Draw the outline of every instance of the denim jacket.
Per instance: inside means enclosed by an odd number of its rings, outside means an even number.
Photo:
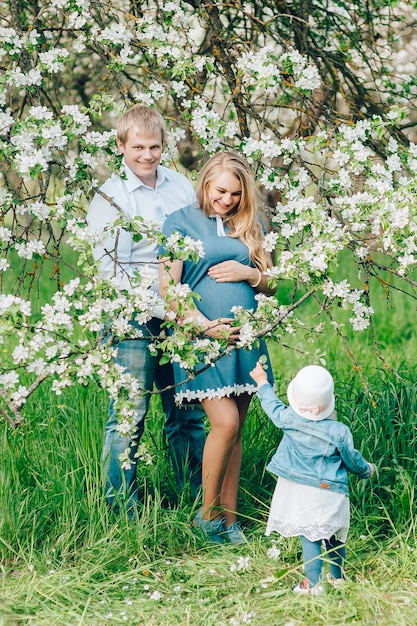
[[[368,478],[371,473],[371,467],[359,451],[355,449],[352,434],[348,426],[329,417],[319,421],[312,421],[300,416],[290,407],[284,404],[275,394],[270,384],[264,384],[258,390],[258,395],[263,409],[277,427],[283,430],[283,438],[278,447],[267,468],[273,474],[284,477],[292,481],[349,495],[348,480],[348,471],[362,478]]]

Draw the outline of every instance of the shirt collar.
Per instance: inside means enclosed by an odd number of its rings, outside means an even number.
[[[124,181],[128,191],[131,192],[140,187],[147,187],[135,174],[126,164],[123,157],[122,164],[125,175]],[[166,179],[166,175],[159,164],[156,171],[156,188]]]

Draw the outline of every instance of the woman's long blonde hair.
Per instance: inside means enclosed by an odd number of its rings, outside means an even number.
[[[196,192],[200,207],[206,216],[213,214],[213,208],[208,197],[208,186],[225,171],[228,171],[238,179],[241,185],[241,195],[238,205],[228,214],[223,218],[224,224],[230,228],[228,236],[238,238],[248,246],[250,259],[260,271],[264,271],[271,266],[271,259],[262,247],[264,235],[259,219],[259,196],[256,186],[254,176],[244,158],[238,153],[230,151],[215,153],[203,167]]]

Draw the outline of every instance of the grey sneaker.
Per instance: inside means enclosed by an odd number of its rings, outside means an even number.
[[[339,588],[346,584],[346,580],[343,576],[343,578],[335,578],[329,571],[326,576],[328,583],[334,588]]]
[[[245,535],[241,529],[238,522],[234,522],[228,526],[225,526],[223,536],[226,537],[229,542],[233,544],[242,544],[249,543]]]
[[[223,518],[219,520],[207,520],[202,517],[202,510],[200,509],[196,515],[193,522],[194,526],[201,529],[206,536],[209,541],[213,543],[224,543],[224,540],[222,536],[224,532],[224,523]]]

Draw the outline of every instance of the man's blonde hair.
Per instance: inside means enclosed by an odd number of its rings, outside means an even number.
[[[166,133],[166,129],[165,122],[162,116],[159,112],[144,105],[138,105],[126,111],[117,121],[116,124],[117,137],[124,146],[126,143],[129,131],[134,127],[139,134],[145,137],[149,137],[154,136],[160,133],[162,142],[165,143]]]

